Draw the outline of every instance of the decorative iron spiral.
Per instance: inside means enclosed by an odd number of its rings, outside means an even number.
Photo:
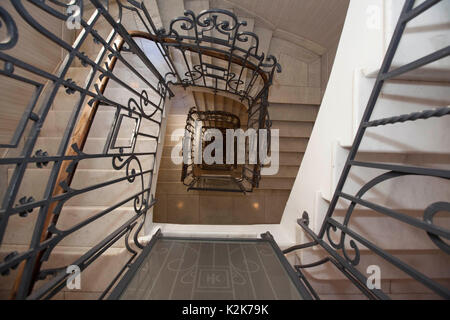
[[[134,198],[134,209],[136,213],[140,214],[146,210],[146,203],[144,191],[144,176],[141,163],[137,156],[133,155],[130,156],[125,159],[119,154],[112,157],[112,165],[115,170],[120,170],[125,167],[127,180],[130,183],[134,183],[136,177],[140,177],[141,183],[141,194]],[[137,163],[138,169],[137,173],[135,168],[130,168],[133,162]]]

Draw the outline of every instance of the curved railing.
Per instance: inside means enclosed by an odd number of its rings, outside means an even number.
[[[192,107],[187,116],[183,148],[183,162],[181,180],[188,190],[208,190],[238,192],[242,192],[243,188],[241,184],[242,169],[238,167],[234,158],[232,163],[228,164],[226,160],[226,151],[220,156],[221,164],[207,164],[204,159],[195,161],[196,156],[207,146],[206,133],[208,129],[213,129],[218,130],[222,136],[226,136],[226,130],[231,129],[235,130],[240,128],[240,121],[239,117],[231,113],[222,111],[197,111],[196,107]]]
[[[73,1],[68,4],[59,1],[15,0],[0,9],[1,27],[7,32],[0,45],[0,60],[4,67],[0,72],[2,84],[7,83],[8,92],[1,92],[5,96],[12,95],[15,110],[25,110],[11,121],[11,134],[0,143],[3,153],[0,163],[2,173],[9,175],[7,189],[2,192],[3,200],[0,213],[0,240],[2,252],[19,247],[6,255],[0,265],[2,277],[16,277],[11,298],[23,299],[50,298],[64,287],[69,276],[67,264],[49,268],[43,265],[51,262],[61,244],[77,235],[83,238],[83,232],[98,228],[108,217],[117,222],[114,229],[98,233],[86,251],[71,262],[83,275],[86,268],[100,258],[105,251],[118,245],[119,240],[125,241],[124,247],[129,254],[108,286],[99,289],[104,291],[101,297],[105,296],[143,247],[137,238],[144,226],[146,215],[155,202],[153,173],[157,162],[156,146],[159,138],[167,94],[173,95],[164,78],[144,52],[145,47],[135,34],[126,30],[122,23],[123,12],[130,12],[139,17],[146,28],[151,28],[144,5],[131,0],[127,5],[117,1],[107,9],[101,1]],[[71,20],[71,5],[73,10],[83,8],[89,14],[78,19],[79,29],[71,34],[77,37],[74,43],[68,42],[56,31]],[[72,206],[81,206],[92,199],[97,202],[87,207],[86,215],[68,225],[66,209]],[[99,168],[111,174],[101,179],[84,181],[79,168]],[[55,71],[49,70],[45,59],[54,50],[65,53],[60,63],[55,63]],[[87,70],[88,75],[78,83],[67,75],[75,69]],[[112,188],[127,189],[110,202],[100,202]],[[104,116],[108,114],[111,127],[98,132],[98,123],[108,121]],[[104,146],[95,152],[86,150],[99,141]],[[29,49],[33,45],[33,57],[27,55],[23,48]],[[131,84],[130,78],[140,82],[139,90]],[[2,103],[3,115],[9,111],[4,99]],[[133,127],[129,135],[123,133],[131,123]],[[51,131],[56,137],[47,138],[46,134]],[[149,143],[156,147],[152,149],[144,149]],[[27,43],[30,39],[37,39],[34,44]],[[53,150],[42,150],[42,145]],[[119,63],[121,71],[115,72]],[[41,52],[39,42],[44,43]]]
[[[271,125],[268,110],[268,104],[269,89],[272,83],[275,72],[281,72],[281,68],[275,57],[270,55],[265,60],[265,54],[259,51],[259,38],[255,33],[242,30],[248,23],[239,20],[231,11],[218,9],[204,10],[197,15],[188,9],[183,16],[172,20],[168,31],[162,29],[157,31],[154,39],[172,52],[171,64],[174,70],[166,73],[165,78],[171,83],[188,87],[196,87],[210,90],[215,93],[220,92],[237,96],[248,108],[248,118],[247,129],[253,129],[257,132],[261,129],[270,129]],[[258,163],[253,165],[248,162],[243,166],[241,176],[230,184],[238,184],[242,192],[251,192],[259,183],[262,163],[258,159]],[[214,190],[223,189],[204,184],[201,190]]]
[[[157,41],[172,49],[177,50],[181,55],[180,70],[166,74],[166,78],[171,76],[170,82],[187,86],[194,86],[210,88],[216,92],[221,91],[236,94],[250,107],[260,99],[272,83],[274,72],[282,70],[274,56],[270,55],[265,59],[265,54],[259,51],[259,38],[255,33],[241,30],[247,25],[247,21],[241,21],[230,11],[218,9],[212,9],[203,11],[197,15],[190,10],[186,10],[184,16],[172,20],[168,31],[162,29],[157,31]],[[222,59],[223,64],[212,62],[217,62]],[[191,52],[190,56],[186,55],[186,51]]]
[[[270,150],[270,132],[271,122],[266,108],[262,108],[253,114],[249,114],[247,125],[248,135],[241,129],[239,117],[231,113],[222,111],[198,111],[194,106],[189,112],[186,120],[185,133],[183,140],[183,160],[181,180],[190,190],[229,191],[230,192],[252,192],[258,185],[260,178],[261,161],[252,157],[250,153],[255,151],[253,144],[259,145],[258,129],[268,129],[269,135],[266,142],[267,150]],[[222,143],[225,147],[223,151],[223,159],[220,164],[205,164],[203,158],[202,163],[195,163],[194,158],[206,148],[205,141],[212,138],[206,138],[208,129],[218,129],[223,139]],[[227,129],[233,129],[233,136],[232,145],[233,151],[229,150]],[[227,164],[228,153],[235,155],[231,162]],[[241,150],[238,146],[242,138],[245,150]],[[241,151],[246,153],[238,162],[238,155]],[[266,120],[260,123],[260,117]]]
[[[275,72],[281,72],[281,67],[274,56],[270,55],[266,58],[264,53],[259,50],[259,38],[255,33],[242,30],[248,23],[240,20],[230,11],[219,9],[202,10],[198,15],[189,10],[185,11],[184,16],[173,19],[170,24],[168,32],[164,29],[157,29],[152,22],[147,32],[136,33],[137,36],[154,41],[157,45],[166,62],[168,71],[164,76],[168,84],[209,90],[214,93],[231,94],[239,98],[248,108],[248,118],[247,129],[253,129],[257,132],[261,129],[268,129],[267,151],[270,152],[270,133],[271,123],[268,111],[269,104],[268,100],[270,87],[272,83]],[[257,159],[258,163],[245,165],[239,182],[244,192],[250,192],[259,185],[261,168],[263,164]],[[214,187],[204,189],[214,190]]]

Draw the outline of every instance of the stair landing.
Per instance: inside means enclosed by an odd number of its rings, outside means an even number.
[[[270,235],[264,234],[262,239],[198,239],[163,237],[158,232],[111,294],[110,299],[139,300],[167,299],[196,300],[298,300],[310,298],[309,294]]]
[[[302,146],[302,141],[292,141],[297,149],[289,150],[291,140],[296,138],[280,137],[280,169],[278,175],[263,177],[259,187],[246,194],[227,192],[187,190],[186,186],[181,182],[181,164],[174,163],[172,156],[173,147],[181,140],[188,110],[196,104],[200,109],[209,110],[205,107],[205,101],[211,100],[211,105],[218,105],[222,110],[239,114],[242,120],[246,115],[246,111],[243,106],[236,106],[233,100],[217,95],[185,91],[181,88],[174,87],[175,97],[171,99],[171,106],[167,116],[168,122],[164,142],[164,150],[162,155],[155,196],[157,200],[153,213],[153,222],[162,223],[187,224],[241,225],[252,224],[278,224],[281,219],[289,194],[300,164],[303,149],[298,149],[298,145]],[[218,104],[219,98],[224,103]]]

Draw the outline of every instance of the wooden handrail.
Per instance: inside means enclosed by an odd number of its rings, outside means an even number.
[[[75,143],[81,151],[84,147],[100,102],[97,100],[91,105],[85,103],[71,137],[64,156],[75,156],[78,154],[70,147]],[[71,161],[67,160],[62,163],[58,173],[52,198],[65,192],[59,184],[65,180],[70,187],[76,169],[76,165],[70,174],[66,171]],[[56,223],[59,215],[53,214],[58,202],[57,201],[50,203],[46,216],[40,240],[42,242],[50,238],[51,234],[48,230],[50,223]],[[10,299],[15,299],[23,274],[26,261],[22,261],[19,266],[17,275],[11,292]],[[33,271],[31,285],[28,291],[29,293],[32,291],[34,283],[37,278],[41,265],[41,261],[44,251],[40,251],[37,258]],[[98,79],[97,82],[101,94],[103,94],[109,81],[109,77],[103,77],[102,80]],[[114,43],[117,47],[117,51],[121,51],[125,42],[123,38],[119,37]],[[117,57],[113,56],[108,63],[108,69],[112,72],[117,62]],[[133,38],[134,31],[129,33]]]
[[[268,76],[264,71],[243,58],[236,56],[231,56],[231,62],[247,68],[257,72],[262,78],[265,84],[268,82]],[[229,61],[230,57],[229,55],[209,49],[203,48],[194,48],[187,45],[182,47],[191,52],[200,53],[211,57]],[[150,34],[146,32],[138,31],[133,32],[135,37],[139,37],[156,42],[162,43],[166,43],[181,44],[177,40],[167,37],[158,38],[158,36]]]

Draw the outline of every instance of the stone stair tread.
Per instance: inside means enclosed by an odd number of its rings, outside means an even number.
[[[361,151],[379,152],[414,153],[439,153],[450,149],[450,140],[445,133],[450,123],[449,116],[439,118],[433,118],[426,121],[409,121],[400,125],[396,124],[370,128],[360,147]],[[377,101],[377,105],[372,115],[371,120],[381,119],[426,110],[445,107],[450,103],[450,97],[448,93],[450,88],[450,83],[444,83],[417,81],[400,81],[396,80],[385,83],[380,96]],[[375,80],[366,77],[363,72],[357,70],[354,74],[354,87],[353,91],[354,99],[352,132],[354,137]],[[409,136],[421,137],[411,143]],[[347,146],[351,141],[346,141]]]
[[[287,165],[281,165],[279,168],[278,173],[274,175],[271,176],[267,175],[262,176],[263,180],[265,178],[271,179],[272,178],[296,178],[298,172],[299,166],[300,165],[285,166]]]
[[[422,256],[421,261],[426,262],[425,270],[428,277],[435,279],[443,279],[448,278],[448,268],[445,268],[445,263],[437,267],[436,257],[441,263],[445,261],[445,257],[436,250],[409,250],[406,252],[399,252],[395,250],[384,250],[387,252],[395,255],[401,260],[407,262],[412,262],[420,256]],[[383,279],[407,280],[411,279],[408,275],[386,262],[380,264],[383,260],[379,256],[372,252],[364,250],[364,246],[359,246],[361,255],[361,261],[359,267],[365,270],[367,265],[375,264],[380,266],[381,270],[383,270]],[[306,271],[307,275],[313,279],[320,280],[334,280],[345,279],[345,275],[340,272],[331,265],[325,264],[322,266]],[[317,261],[323,257],[323,252],[315,250],[301,250],[297,255],[301,261],[305,261],[305,263],[313,261]],[[348,251],[349,255],[353,256],[351,251]]]
[[[449,83],[450,81],[450,75],[449,70],[444,69],[440,71],[434,68],[430,67],[424,67],[402,75],[393,79],[399,80],[418,81],[432,82],[436,82]],[[363,69],[363,73],[367,78],[376,79],[380,69],[379,67],[367,67]],[[392,69],[395,69],[401,66],[393,64]]]
[[[303,105],[281,104],[270,104],[269,108],[269,112],[271,120],[276,121],[315,121],[318,111],[318,107],[315,105]]]
[[[305,138],[309,138],[311,134],[313,128],[314,122],[296,121],[283,121],[273,120],[271,129],[279,129],[279,137],[290,137]]]
[[[288,86],[278,85],[273,85],[270,90],[269,95],[269,102],[272,103],[302,104],[320,105],[322,98],[322,93],[321,88],[305,87]]]
[[[281,177],[283,178],[276,177],[272,178],[271,176],[263,176],[260,181],[259,185],[259,189],[263,189],[261,190],[268,189],[282,189],[280,190],[286,189],[291,190],[295,180],[295,178],[291,178]]]
[[[308,138],[302,138],[284,137],[280,137],[279,141],[279,146],[280,152],[305,152],[306,150],[307,145],[308,141]]]

